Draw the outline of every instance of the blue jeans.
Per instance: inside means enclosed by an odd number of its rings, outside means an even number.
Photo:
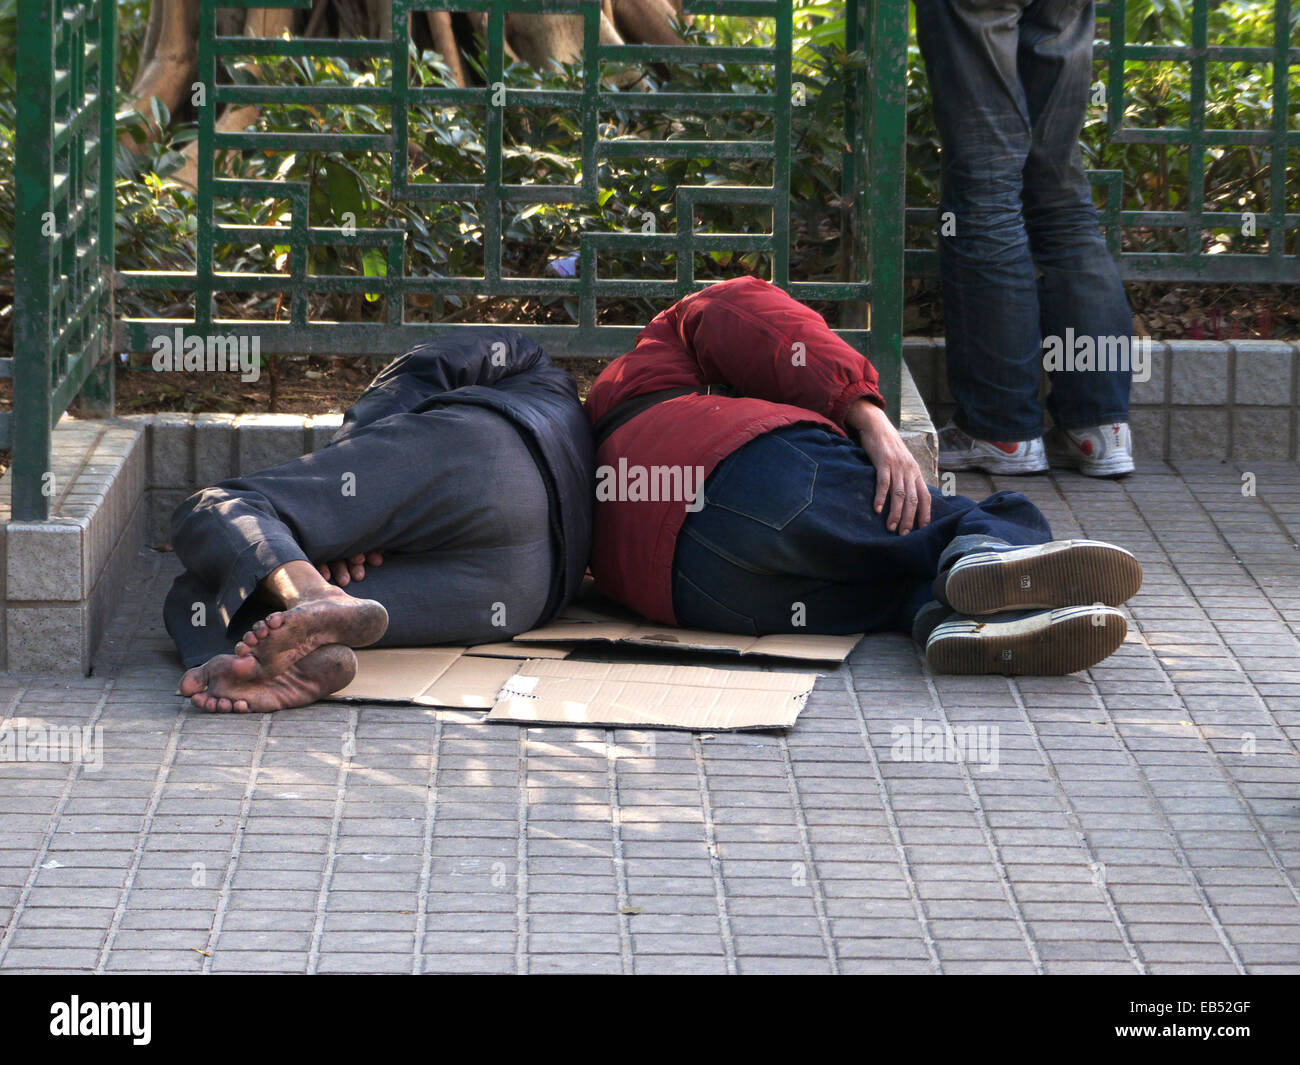
[[[942,143],[941,235],[947,218],[953,232],[940,236],[939,253],[949,386],[956,402],[955,423],[975,438],[1004,441],[1033,439],[1041,435],[1044,415],[1038,399],[1043,337],[1095,337],[1130,338],[1133,320],[1114,262],[1105,245],[1083,167],[1079,141],[1093,70],[1094,0],[915,0],[918,39],[929,77],[933,110]],[[1130,370],[1052,370],[1048,409],[1055,424],[1066,430],[1128,420]]]
[[[911,631],[917,612],[934,598],[930,587],[937,573],[961,552],[987,545],[1043,543],[1051,539],[1051,529],[1039,510],[1021,493],[1002,491],[980,502],[931,490],[931,522],[905,536],[886,531],[886,515],[873,512],[876,473],[859,444],[817,426],[801,425],[773,431],[748,442],[718,465],[705,483],[703,508],[687,515],[677,541],[673,573],[674,607],[680,625],[750,635],[789,633],[844,634],[892,629]]]

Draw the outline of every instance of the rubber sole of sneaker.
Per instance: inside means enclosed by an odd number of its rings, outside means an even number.
[[[1127,626],[1123,613],[1109,607],[1071,607],[1010,622],[1000,622],[963,619],[945,622],[935,628],[927,644],[926,657],[932,671],[951,674],[1064,675],[1090,668],[1114,653],[1126,638]]]
[[[1046,609],[1093,602],[1115,607],[1133,597],[1142,585],[1142,567],[1134,555],[1116,545],[1090,540],[1064,540],[1001,552],[979,552],[962,556],[936,583],[942,582],[942,596],[958,614],[979,615],[1011,610]]]
[[[1049,464],[1059,468],[1073,469],[1087,476],[1106,478],[1115,478],[1128,475],[1136,469],[1131,455],[1122,454],[1099,460],[1091,461],[1069,455],[1053,454],[1049,452]]]
[[[1028,462],[1021,460],[1003,460],[977,456],[946,456],[941,452],[938,459],[938,468],[944,472],[982,471],[994,475],[1028,475],[1046,473],[1050,467],[1046,459],[1033,462]]]

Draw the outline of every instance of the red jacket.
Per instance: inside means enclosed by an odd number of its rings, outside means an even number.
[[[686,297],[656,317],[638,336],[634,349],[609,365],[592,387],[585,406],[592,424],[622,401],[659,390],[725,385],[736,395],[688,395],[663,401],[620,425],[597,450],[597,486],[612,483],[623,459],[626,469],[660,467],[700,471],[705,479],[721,461],[751,439],[772,430],[802,422],[824,424],[842,435],[847,408],[862,397],[884,407],[872,364],[828,328],[821,316],[762,279],[740,276]],[[676,624],[672,599],[672,567],[677,536],[685,518],[687,500],[602,499],[598,489],[591,567],[598,588],[611,598],[658,622]]]

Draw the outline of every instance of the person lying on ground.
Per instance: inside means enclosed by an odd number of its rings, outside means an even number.
[[[611,362],[593,386],[585,405],[597,439],[597,493],[591,570],[600,591],[657,622],[743,634],[911,631],[936,671],[1062,674],[1087,668],[1115,651],[1126,635],[1126,619],[1115,607],[1137,593],[1142,577],[1137,559],[1121,547],[1093,540],[1052,540],[1050,525],[1028,497],[1004,490],[977,501],[928,488],[919,467],[886,414],[875,369],[811,310],[763,280],[742,276],[691,294],[658,316],[640,333],[632,351]]]
[[[535,341],[511,329],[484,327],[442,334],[402,355],[383,370],[347,412],[341,429],[326,447],[308,455],[203,489],[182,502],[172,517],[171,543],[186,571],[173,583],[164,606],[165,623],[187,668],[179,688],[200,709],[223,712],[268,711],[308,704],[347,685],[356,672],[355,647],[477,643],[502,640],[548,621],[576,595],[588,562],[591,523],[592,441],[572,378],[552,363]]]

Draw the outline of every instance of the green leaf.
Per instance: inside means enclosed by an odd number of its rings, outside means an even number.
[[[387,263],[384,249],[378,248],[368,248],[363,255],[363,270],[366,277],[387,277]],[[377,302],[381,297],[379,293],[367,292],[364,298],[369,302]]]
[[[354,224],[366,227],[369,223],[369,197],[364,195],[360,180],[354,172],[344,165],[333,160],[326,160],[323,167],[332,211],[335,219],[341,225],[346,224],[346,215],[351,214]]]

